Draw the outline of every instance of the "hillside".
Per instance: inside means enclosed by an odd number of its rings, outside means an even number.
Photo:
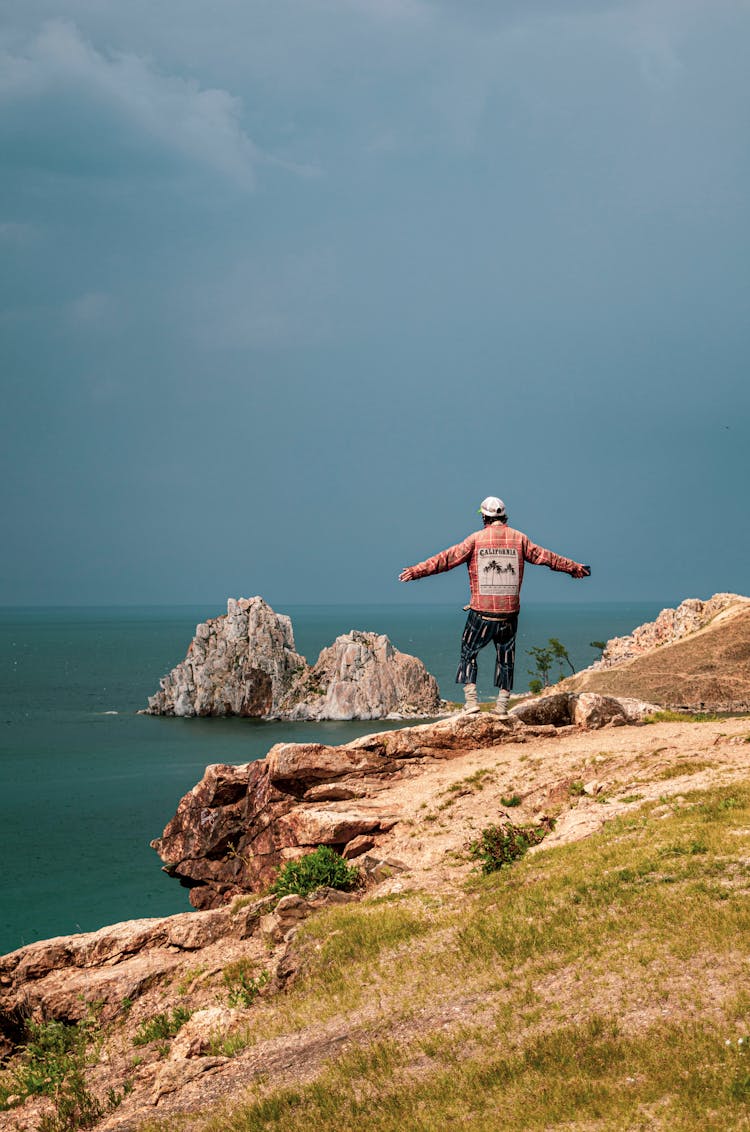
[[[25,1056],[16,1053],[0,1084],[0,1130],[60,1132],[88,1115],[99,1132],[336,1129],[501,1129],[746,1128],[750,1081],[742,1053],[750,1019],[741,988],[748,971],[741,940],[750,925],[750,720],[660,722],[587,731],[571,726],[527,734],[519,724],[501,745],[422,756],[410,776],[390,779],[377,796],[378,809],[396,819],[378,843],[379,865],[361,896],[312,900],[258,901],[31,946],[0,964],[0,983],[6,995],[21,976],[30,995],[48,979],[46,1018],[77,1016],[87,1039],[85,1068],[49,1086],[58,1101],[19,1092]],[[509,819],[517,826],[555,829],[519,862],[482,878],[467,849],[485,828]]]
[[[635,633],[635,650],[632,638],[608,643],[607,653],[615,654],[606,668],[595,666],[562,682],[556,690],[596,692],[600,694],[638,698],[670,708],[686,708],[693,711],[738,712],[750,710],[750,600],[736,595],[715,595],[734,599],[714,614],[710,603],[691,603],[708,606],[709,620],[704,624],[698,619],[693,623],[701,627],[680,626],[681,636],[672,640],[667,629],[660,640],[659,633],[644,633],[645,627]],[[677,614],[687,603],[677,610],[664,612]]]

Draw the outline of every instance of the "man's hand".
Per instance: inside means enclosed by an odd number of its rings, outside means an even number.
[[[415,576],[412,568],[406,568],[400,573],[399,577],[399,581],[403,582],[407,582],[413,580]]]
[[[577,564],[571,576],[578,579],[591,576],[591,568],[589,565]]]

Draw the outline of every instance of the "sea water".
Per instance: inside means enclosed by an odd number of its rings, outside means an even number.
[[[183,658],[197,623],[224,611],[215,607],[0,608],[0,954],[41,938],[95,929],[118,920],[188,911],[187,891],[161,871],[160,861],[149,845],[172,816],[181,797],[198,781],[209,763],[242,763],[262,757],[276,741],[340,743],[393,724],[373,722],[273,723],[240,719],[176,719],[137,715],[158,687],[159,678]],[[454,605],[285,607],[292,618],[297,649],[311,662],[338,635],[354,628],[386,633],[397,648],[420,657],[438,680],[444,698],[460,698],[454,680],[465,613]],[[555,636],[565,645],[576,669],[589,665],[598,655],[589,642],[624,634],[655,617],[662,605],[648,604],[526,604],[519,623],[515,691],[525,690],[533,664],[526,650]],[[493,696],[494,649],[479,656],[479,698]]]

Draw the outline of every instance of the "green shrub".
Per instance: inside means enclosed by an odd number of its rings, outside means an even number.
[[[90,1021],[69,1025],[57,1021],[39,1023],[29,1022],[27,1026],[27,1041],[18,1064],[12,1071],[8,1079],[0,1084],[0,1108],[8,1108],[8,1097],[13,1094],[22,1098],[32,1095],[46,1095],[55,1102],[55,1111],[41,1118],[38,1132],[67,1132],[92,1127],[103,1114],[103,1107],[87,1088],[85,1077],[87,1047],[92,1038]]]
[[[169,1013],[160,1013],[140,1024],[133,1038],[133,1045],[142,1046],[157,1040],[166,1040],[175,1036],[191,1016],[192,1011],[182,1006],[177,1006]]]
[[[223,971],[223,981],[228,989],[228,1004],[232,1007],[249,1007],[258,996],[262,988],[270,982],[270,975],[267,969],[263,969],[256,977],[251,974],[253,968],[250,960],[243,958],[228,965]]]
[[[39,1132],[72,1132],[93,1127],[103,1115],[104,1109],[95,1096],[91,1094],[87,1088],[83,1068],[77,1067],[70,1073],[54,1095],[56,1111],[52,1114],[42,1116],[39,1126]]]
[[[26,1095],[39,1094],[53,1096],[69,1072],[76,1067],[86,1046],[87,1036],[83,1027],[68,1025],[58,1021],[42,1023],[28,1023],[28,1039],[23,1052],[21,1063],[15,1072],[15,1079],[19,1092]]]
[[[520,827],[508,822],[503,825],[491,825],[482,830],[479,839],[471,843],[468,850],[470,858],[481,862],[481,870],[483,874],[488,874],[510,864],[525,854],[529,847],[542,841],[548,830],[543,827]]]
[[[275,881],[271,886],[270,891],[279,896],[294,894],[305,896],[323,886],[346,891],[355,888],[360,882],[359,869],[355,866],[349,866],[343,858],[328,846],[320,846],[316,850],[297,860],[286,862],[281,868]]]

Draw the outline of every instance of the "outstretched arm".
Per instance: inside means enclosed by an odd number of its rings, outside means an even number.
[[[474,536],[470,535],[462,543],[457,544],[414,566],[403,569],[399,576],[399,581],[406,582],[450,570],[467,561],[472,553]]]
[[[533,564],[544,565],[555,571],[566,572],[574,578],[581,578],[590,576],[591,572],[590,566],[575,562],[537,545],[526,539],[524,545],[524,559]]]

